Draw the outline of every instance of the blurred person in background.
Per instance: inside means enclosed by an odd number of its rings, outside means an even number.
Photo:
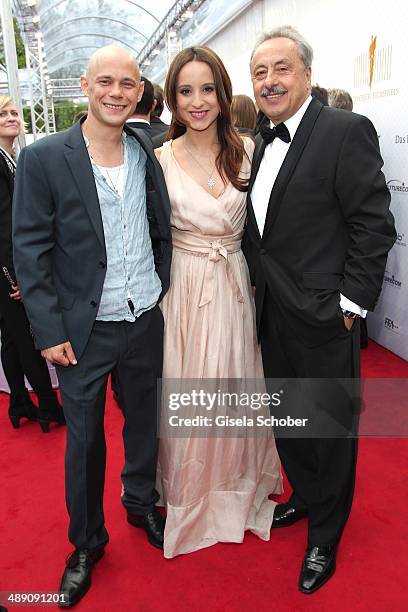
[[[336,88],[328,89],[328,102],[329,106],[346,110],[353,111],[353,101],[351,95],[347,91],[340,89]]]
[[[153,82],[154,94],[154,101],[155,103],[151,112],[150,119],[152,134],[153,138],[157,137],[164,138],[169,130],[169,126],[161,120],[161,116],[163,112],[164,108],[164,94],[163,90],[161,86]],[[161,144],[163,144],[164,139]]]
[[[72,123],[73,125],[78,122],[87,115],[87,111],[85,110],[80,110],[82,111],[78,111],[74,117]]]
[[[255,136],[255,131],[257,120],[257,109],[252,99],[248,96],[241,94],[233,96],[231,107],[231,116],[233,125],[240,134],[247,134],[251,136]]]
[[[50,422],[64,424],[65,420],[55,392],[52,387],[48,367],[40,352],[35,349],[30,327],[17,283],[14,269],[12,235],[12,200],[16,167],[14,143],[19,134],[24,131],[23,121],[15,104],[10,96],[0,96],[0,310],[2,314],[1,325],[1,358],[4,371],[10,390],[9,418],[14,428],[18,428],[22,418],[38,420],[43,431],[48,433]],[[38,412],[25,386],[24,374],[38,397]]]
[[[151,126],[151,112],[155,105],[153,85],[145,76],[141,76],[141,80],[144,84],[143,96],[137,104],[134,112],[125,123],[132,128],[139,128],[146,131],[150,138],[153,136]]]
[[[328,106],[329,105],[328,98],[328,90],[316,84],[312,86],[311,91],[311,96],[320,101],[324,106]]]

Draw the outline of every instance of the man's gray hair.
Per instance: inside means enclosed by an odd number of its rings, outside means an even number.
[[[297,46],[299,55],[303,62],[306,68],[312,66],[313,56],[313,50],[311,46],[301,34],[293,27],[289,25],[282,26],[279,26],[268,32],[263,33],[257,42],[252,52],[250,60],[250,65],[252,65],[253,56],[258,47],[265,42],[271,39],[284,37],[292,40]]]

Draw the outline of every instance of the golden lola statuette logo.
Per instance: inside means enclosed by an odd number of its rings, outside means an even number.
[[[377,41],[377,36],[372,35],[371,37],[371,41],[369,47],[369,87],[371,88],[373,77],[374,71],[375,53]]]
[[[392,44],[379,46],[377,34],[371,34],[371,38],[366,47],[366,51],[354,57],[354,75],[353,83],[354,87],[353,100],[356,102],[364,102],[370,100],[399,95],[399,88],[384,88],[386,82],[392,81],[393,49]]]

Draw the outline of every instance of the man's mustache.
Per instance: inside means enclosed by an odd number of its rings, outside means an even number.
[[[275,94],[283,94],[287,92],[285,89],[278,87],[265,88],[267,87],[263,88],[260,94],[261,97],[267,97],[268,95]]]

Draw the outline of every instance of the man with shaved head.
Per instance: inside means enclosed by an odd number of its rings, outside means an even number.
[[[103,555],[109,537],[104,522],[103,505],[106,453],[104,426],[105,395],[109,373],[115,368],[120,386],[122,407],[125,419],[123,433],[125,460],[122,476],[125,492],[123,497],[128,523],[145,529],[150,543],[159,548],[163,547],[164,520],[155,508],[158,497],[155,487],[157,448],[157,382],[162,370],[163,319],[158,303],[168,288],[171,251],[168,198],[160,165],[153,152],[151,141],[142,131],[129,129],[125,124],[143,93],[137,62],[125,49],[105,46],[92,56],[85,75],[81,77],[81,88],[90,101],[87,116],[67,131],[38,141],[22,151],[18,164],[13,219],[16,273],[38,349],[56,366],[67,425],[66,470],[66,500],[70,518],[69,538],[75,549],[68,559],[60,587],[60,607],[69,607],[75,604],[90,588],[92,567]]]

